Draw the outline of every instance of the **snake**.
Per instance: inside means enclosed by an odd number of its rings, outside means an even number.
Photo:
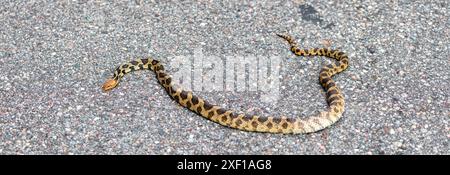
[[[121,65],[114,71],[114,75],[103,84],[102,89],[105,92],[110,90],[116,87],[123,76],[130,72],[138,70],[150,70],[154,72],[158,81],[163,87],[169,96],[182,106],[207,119],[224,126],[244,131],[255,132],[261,132],[287,134],[297,134],[317,132],[334,124],[341,118],[344,112],[345,100],[341,91],[332,78],[332,76],[347,69],[349,62],[347,54],[338,50],[327,48],[323,48],[301,49],[295,41],[295,39],[287,34],[276,34],[280,37],[287,41],[290,46],[290,51],[297,56],[325,56],[336,60],[337,62],[323,66],[319,74],[319,82],[326,92],[326,98],[328,105],[327,109],[309,117],[265,116],[252,115],[224,108],[218,105],[211,104],[191,91],[185,90],[173,81],[172,77],[166,72],[164,67],[160,61],[151,58],[137,59]]]

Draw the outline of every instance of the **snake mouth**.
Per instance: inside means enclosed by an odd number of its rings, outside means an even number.
[[[116,87],[118,83],[118,81],[113,79],[109,79],[103,84],[102,89],[102,90],[106,92],[107,91],[108,91]]]

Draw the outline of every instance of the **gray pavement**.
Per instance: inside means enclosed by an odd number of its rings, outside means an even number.
[[[137,0],[114,3],[99,1],[53,1],[47,2],[25,1],[0,1],[0,154],[450,154],[450,84],[449,80],[450,60],[450,5],[449,1],[352,1],[298,1],[276,2],[269,1],[249,2],[189,1],[185,3],[144,1]],[[323,91],[318,82],[318,72],[323,64],[329,63],[330,59],[294,57],[289,51],[286,42],[275,36],[278,31],[293,35],[305,48],[329,46],[340,49],[349,54],[351,60],[349,69],[333,78],[345,94],[346,111],[342,120],[326,130],[308,135],[280,135],[244,132],[220,126],[181,107],[171,100],[158,83],[151,72],[141,71],[125,77],[119,87],[107,93],[102,92],[100,88],[105,79],[110,77],[115,67],[134,58],[149,56],[162,60],[169,72],[177,72],[170,63],[176,56],[193,54],[194,50],[200,48],[204,54],[221,58],[226,55],[278,55],[282,61],[279,74],[280,88],[279,99],[274,103],[262,103],[258,92],[196,92],[207,100],[228,108],[265,115],[310,116],[327,107]]]

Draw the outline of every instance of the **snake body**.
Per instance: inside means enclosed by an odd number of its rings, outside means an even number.
[[[293,118],[284,116],[280,117],[250,115],[242,113],[237,113],[232,110],[226,109],[219,106],[211,104],[200,97],[193,94],[193,92],[185,90],[173,82],[171,76],[166,73],[163,66],[160,61],[148,58],[136,60],[119,66],[114,73],[113,77],[105,82],[102,89],[106,91],[116,87],[122,77],[126,74],[132,71],[150,69],[155,73],[159,82],[170,96],[174,100],[184,107],[196,113],[201,116],[224,126],[246,131],[292,134],[316,132],[325,128],[336,122],[341,118],[344,111],[344,98],[336,83],[330,78],[334,75],[345,70],[348,66],[348,56],[344,53],[338,50],[334,50],[327,48],[301,49],[299,48],[293,38],[287,35],[277,34],[289,43],[291,51],[298,56],[324,56],[335,59],[339,62],[327,65],[322,68],[319,74],[319,80],[326,92],[326,98],[329,106],[326,111],[319,112],[318,114],[304,119],[299,117]]]

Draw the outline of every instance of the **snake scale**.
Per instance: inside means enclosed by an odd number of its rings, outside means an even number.
[[[178,85],[173,82],[171,76],[166,73],[163,66],[159,61],[152,59],[139,59],[119,66],[115,71],[113,77],[105,82],[102,89],[107,91],[116,87],[122,77],[126,74],[132,71],[150,69],[155,73],[158,80],[173,100],[177,102],[182,106],[212,121],[228,127],[246,131],[290,134],[307,133],[315,132],[323,129],[338,121],[342,117],[345,102],[343,95],[336,84],[331,78],[334,75],[345,70],[349,63],[348,56],[344,53],[338,50],[334,50],[327,48],[300,49],[297,44],[291,36],[282,34],[277,35],[284,39],[289,43],[291,51],[298,56],[324,56],[335,59],[339,62],[327,65],[322,68],[319,74],[319,81],[326,92],[326,98],[329,106],[326,110],[307,118],[293,117],[271,117],[273,116],[264,117],[235,112],[209,103],[203,99],[193,94],[193,92],[184,90]]]

